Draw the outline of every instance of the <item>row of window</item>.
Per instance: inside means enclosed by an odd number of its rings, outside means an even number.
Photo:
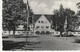
[[[34,32],[37,34],[41,34],[39,33],[46,34],[44,33],[50,34],[50,32],[48,31],[44,32],[46,31],[40,31],[42,32],[39,31]]]
[[[46,23],[43,21],[38,21],[38,23]]]
[[[49,26],[43,27],[45,26],[41,26],[41,28],[49,28]],[[38,26],[35,28],[40,28],[40,26]]]

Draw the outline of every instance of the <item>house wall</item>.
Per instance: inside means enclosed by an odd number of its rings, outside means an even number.
[[[47,32],[45,31],[50,31],[51,27],[51,23],[48,21],[44,15],[42,15],[37,21],[35,24],[35,29],[34,27],[35,33],[37,31],[41,32],[42,31]],[[47,27],[47,28],[46,29],[46,27]]]

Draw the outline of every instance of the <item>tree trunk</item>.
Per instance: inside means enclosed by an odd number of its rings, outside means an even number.
[[[61,38],[63,36],[61,31],[60,34]]]
[[[15,37],[15,30],[13,30],[13,34]]]
[[[13,36],[15,36],[15,26],[14,24],[13,32]]]

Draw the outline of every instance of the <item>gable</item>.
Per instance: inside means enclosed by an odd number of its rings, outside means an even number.
[[[50,24],[50,23],[47,18],[43,15],[41,16],[40,17],[36,22],[37,23],[41,22],[40,23],[40,24],[44,23],[45,24]]]
[[[34,14],[33,20],[34,22],[35,23],[43,14]],[[51,14],[44,14],[45,18],[46,17],[49,22],[51,22],[51,19],[55,16]]]

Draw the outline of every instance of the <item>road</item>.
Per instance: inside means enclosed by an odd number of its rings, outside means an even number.
[[[31,49],[32,50],[80,50],[80,44],[77,44],[72,42],[68,42],[68,40],[64,41],[66,40],[60,39],[63,37],[59,37],[47,36],[42,36],[39,38],[37,39],[41,42],[38,44],[37,44],[30,46],[28,46],[24,45],[26,46],[22,48],[26,49],[30,49],[29,50]],[[72,38],[73,39],[72,36],[70,39]],[[66,37],[65,36],[65,38],[66,38]],[[74,40],[72,40],[72,41],[73,41]],[[70,41],[71,41],[71,40],[70,40]]]
[[[69,42],[67,41],[69,40],[63,40],[62,37],[58,37],[48,36],[42,36],[38,37],[37,39],[34,39],[40,42],[38,43],[33,45],[29,45],[25,44],[24,46],[19,49],[12,49],[15,50],[80,50],[80,44]],[[70,41],[71,41],[71,40],[70,39]]]

